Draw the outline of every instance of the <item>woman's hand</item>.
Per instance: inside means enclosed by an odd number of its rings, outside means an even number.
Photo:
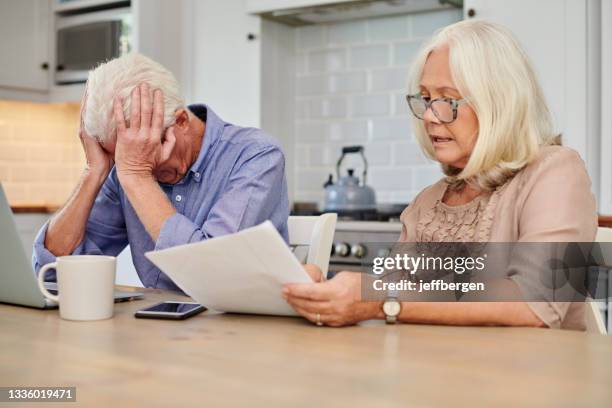
[[[332,279],[323,282],[303,284],[285,284],[283,290],[283,296],[290,305],[301,315],[312,322],[337,327],[355,324],[361,321],[381,317],[381,302],[367,302],[361,301],[361,283],[362,277],[360,273],[350,272],[340,272]]]
[[[175,146],[176,139],[171,127],[167,133],[165,141],[162,143],[164,112],[164,105],[163,94],[161,90],[154,90],[152,102],[149,88],[147,84],[142,84],[133,90],[131,97],[131,111],[129,125],[126,125],[121,101],[116,98],[114,102],[114,114],[117,130],[117,142],[115,154],[115,159],[120,180],[132,177],[152,177],[154,169],[169,158]]]

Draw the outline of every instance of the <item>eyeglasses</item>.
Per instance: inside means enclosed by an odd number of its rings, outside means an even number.
[[[428,100],[420,94],[406,95],[406,99],[411,111],[416,118],[422,120],[424,119],[425,112],[430,108],[437,119],[442,123],[448,124],[454,121],[457,117],[457,110],[459,106],[468,101],[464,98],[460,99],[446,98],[445,97]]]

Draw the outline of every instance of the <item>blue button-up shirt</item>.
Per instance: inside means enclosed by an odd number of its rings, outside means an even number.
[[[97,197],[87,222],[85,237],[72,254],[98,254],[117,256],[129,243],[134,264],[140,279],[146,287],[180,290],[173,282],[144,256],[145,252],[191,243],[235,232],[270,220],[287,242],[288,238],[287,222],[289,211],[284,156],[278,143],[259,129],[239,127],[223,121],[207,106],[198,106],[207,110],[205,133],[202,147],[197,159],[182,180],[173,185],[159,184],[177,211],[164,223],[156,242],[151,239],[129,201],[118,180],[115,168],[111,170]],[[44,244],[48,223],[42,227],[34,243],[33,264],[37,273],[42,265],[55,261],[55,256],[45,248]]]

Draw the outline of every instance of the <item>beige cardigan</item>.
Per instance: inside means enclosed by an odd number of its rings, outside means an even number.
[[[591,191],[591,182],[584,163],[578,154],[570,148],[558,146],[544,146],[535,160],[520,171],[491,198],[496,200],[495,205],[483,221],[490,224],[490,242],[592,242],[595,238],[597,227],[597,215],[595,198]],[[584,303],[554,302],[528,302],[529,305],[542,321],[552,328],[584,329]],[[445,193],[447,184],[443,179],[424,189],[403,212],[400,219],[403,225],[403,229],[400,241],[409,242],[416,242],[416,227],[422,216],[426,214]],[[519,274],[511,277],[521,288],[537,277]]]

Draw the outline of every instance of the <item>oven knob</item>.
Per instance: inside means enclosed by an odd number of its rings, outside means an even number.
[[[356,257],[359,258],[363,258],[365,255],[366,251],[365,247],[361,244],[356,244],[351,247],[351,254]]]
[[[340,243],[336,243],[335,246],[335,254],[342,257],[346,257],[349,255],[350,251],[349,245],[346,243],[342,242]]]

